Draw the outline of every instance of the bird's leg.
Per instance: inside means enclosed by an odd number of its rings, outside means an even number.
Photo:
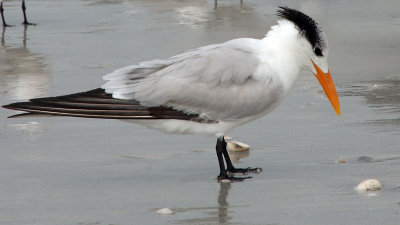
[[[223,151],[222,149],[224,148],[223,144],[223,136],[222,136],[217,139],[216,148],[216,152],[219,164],[220,169],[220,173],[218,177],[219,180],[226,178],[227,176],[225,168],[225,166],[223,158]]]
[[[3,26],[4,27],[11,27],[11,25],[6,24],[4,17],[4,13],[3,15],[4,10],[3,6],[3,2],[1,0],[0,7],[0,12],[2,20]]]
[[[224,151],[226,151],[226,143],[223,136],[222,136],[217,139],[216,148],[216,152],[219,164],[220,169],[220,173],[218,177],[218,180],[224,180],[239,181],[243,181],[244,179],[251,178],[249,177],[239,178],[231,176],[228,175],[228,170],[225,169],[224,156]],[[227,167],[233,167],[231,162],[230,161],[229,157],[227,163]],[[228,161],[229,162],[231,163],[229,165]]]
[[[225,160],[227,167],[227,171],[233,173],[235,173],[236,169],[233,165],[227,150],[226,147],[227,144],[223,136],[222,135],[222,139],[224,147],[222,150],[222,153],[225,159]]]
[[[245,173],[243,174],[250,173],[258,173],[262,172],[262,168],[257,168],[259,167],[253,168],[250,167],[246,168],[235,168],[232,163],[228,152],[226,148],[226,143],[224,138],[223,141],[225,144],[225,149],[224,147],[223,153],[227,166],[227,171],[231,173]]]
[[[217,139],[216,150],[217,155],[219,163],[220,171],[218,178],[220,180],[226,179],[230,180],[241,181],[248,178],[252,178],[250,177],[245,177],[241,178],[229,176],[228,172],[229,173],[241,173],[245,174],[250,172],[254,172],[258,173],[262,171],[262,169],[260,168],[244,168],[246,169],[239,168],[235,168],[232,163],[227,150],[226,147],[226,142],[223,135]],[[224,158],[226,164],[226,168],[225,170]]]
[[[23,24],[26,25],[32,25],[36,26],[36,24],[34,23],[30,23],[27,21],[26,10],[25,0],[22,0],[22,8],[24,19],[24,20]]]

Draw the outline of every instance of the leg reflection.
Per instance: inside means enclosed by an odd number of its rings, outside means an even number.
[[[5,43],[5,37],[4,39],[5,33],[5,29],[6,29],[4,25],[2,29],[1,40],[1,46],[4,47]]]
[[[219,224],[224,224],[228,222],[228,221],[232,218],[228,216],[229,212],[228,210],[229,206],[227,199],[229,191],[231,188],[231,184],[230,182],[226,183],[222,182],[220,184],[220,189],[218,197],[218,218]]]

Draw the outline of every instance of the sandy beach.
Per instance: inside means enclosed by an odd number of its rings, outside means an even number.
[[[400,225],[400,4],[399,0],[373,1],[299,1],[219,0],[216,7],[213,0],[90,0],[50,1],[46,0],[26,1],[28,20],[38,25],[24,27],[20,1],[5,1],[4,5],[7,23],[15,25],[2,30],[0,52],[0,105],[40,97],[66,94],[93,89],[103,84],[102,76],[121,67],[156,58],[167,58],[188,49],[241,37],[262,38],[276,21],[276,10],[279,5],[286,5],[303,11],[319,22],[327,35],[330,47],[329,66],[336,85],[342,108],[342,116],[338,117],[332,109],[319,84],[311,73],[304,72],[289,96],[275,111],[265,117],[232,130],[227,135],[250,145],[249,155],[237,157],[239,167],[258,166],[264,171],[243,182],[221,183],[217,182],[218,166],[215,151],[215,137],[167,134],[123,121],[62,117],[37,117],[8,119],[15,111],[0,109],[0,225],[103,225],[160,224],[331,225]],[[383,184],[382,190],[370,193],[358,193],[352,189],[367,178],[376,178]],[[173,215],[160,215],[155,212],[162,208],[171,208]]]

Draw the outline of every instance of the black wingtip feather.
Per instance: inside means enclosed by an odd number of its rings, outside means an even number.
[[[169,107],[162,106],[154,107],[147,107],[140,105],[140,103],[134,100],[115,99],[109,94],[105,93],[104,89],[95,89],[90,91],[61,96],[53,97],[31,99],[30,101],[13,103],[8,105],[4,105],[3,107],[9,109],[28,112],[33,114],[40,115],[44,114],[58,116],[65,116],[112,119],[170,119],[191,120],[201,122],[205,121],[198,117],[198,115],[192,114],[187,114]]]

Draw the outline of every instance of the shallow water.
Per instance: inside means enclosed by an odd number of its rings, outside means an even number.
[[[400,220],[400,99],[400,30],[399,1],[285,1],[264,2],[260,0],[222,1],[215,8],[214,1],[196,0],[183,1],[171,0],[119,0],[27,1],[29,20],[39,25],[23,28],[19,1],[4,1],[7,22],[16,26],[7,28],[1,33],[0,62],[0,105],[36,97],[65,94],[95,88],[103,84],[101,76],[118,68],[144,60],[169,57],[184,50],[239,37],[261,38],[275,22],[277,5],[287,5],[304,11],[321,23],[330,41],[330,69],[335,81],[341,101],[342,117],[337,117],[312,74],[305,73],[289,96],[278,109],[266,117],[233,130],[228,135],[251,145],[250,154],[236,163],[242,167],[261,166],[264,172],[242,183],[217,183],[218,166],[214,151],[215,138],[195,135],[187,136],[170,135],[120,121],[72,118],[29,118],[7,119],[14,111],[0,109],[0,180],[0,224],[246,224],[398,224]],[[377,178],[384,188],[373,196],[355,193],[352,188],[366,178]],[[167,216],[158,215],[155,211],[165,207],[171,208],[175,213]],[[373,159],[367,161],[357,160],[364,155]],[[346,163],[336,164],[339,159],[345,159]]]

